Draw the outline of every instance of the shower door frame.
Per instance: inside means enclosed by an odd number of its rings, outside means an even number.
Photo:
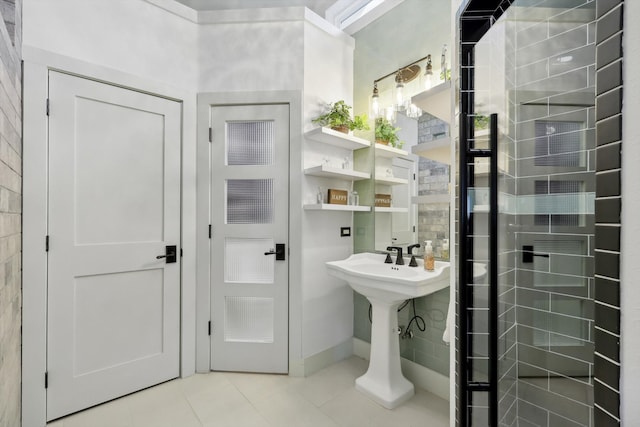
[[[496,114],[490,115],[489,132],[489,149],[477,149],[468,143],[474,139],[471,116],[474,111],[474,77],[473,70],[475,45],[504,11],[498,7],[502,1],[475,1],[471,0],[461,7],[458,18],[460,43],[460,105],[459,128],[460,132],[459,165],[459,248],[460,258],[458,266],[458,293],[457,316],[458,320],[456,369],[457,375],[456,425],[465,427],[470,425],[469,409],[471,392],[487,392],[489,426],[498,426],[498,292],[497,285],[498,275],[497,264],[498,238],[497,212],[498,206],[497,175],[497,142],[498,118]],[[489,159],[489,258],[488,281],[489,285],[488,364],[488,378],[485,382],[473,381],[470,375],[472,368],[468,355],[472,354],[472,340],[468,338],[471,321],[469,317],[472,288],[467,285],[473,278],[473,245],[469,245],[468,238],[472,224],[468,203],[469,188],[473,186],[473,166],[466,166],[478,158]],[[488,9],[487,4],[495,4],[494,9]]]
[[[467,115],[473,114],[474,98],[474,46],[509,7],[513,0],[463,0],[456,15],[459,55],[460,149],[458,154],[460,162],[459,207],[459,237],[461,258],[458,264],[459,281],[461,285],[471,272],[464,268],[470,254],[464,250],[466,235],[463,222],[466,212],[466,194],[468,187],[466,180],[464,163],[467,159],[466,147],[468,139],[473,137],[467,125]],[[594,342],[596,350],[594,382],[594,421],[620,425],[620,343],[618,338],[616,349],[610,349],[612,335],[606,334],[619,333],[620,323],[620,308],[612,307],[606,312],[617,318],[608,320],[596,314],[594,326],[602,328],[603,333],[595,333]],[[456,425],[467,427],[468,423],[468,368],[466,359],[467,329],[463,314],[467,309],[465,296],[459,286],[458,293],[457,315],[456,400]],[[623,0],[605,3],[596,0],[596,46],[598,50],[606,42],[610,49],[612,36],[623,32],[622,20],[615,26],[610,25],[611,17],[622,16]],[[596,284],[595,304],[615,304],[619,297],[619,284],[612,289],[602,289],[600,294]],[[610,269],[596,267],[595,275],[601,274],[605,283],[609,277],[619,280],[619,256],[611,260],[617,263]],[[497,422],[498,412],[497,389],[498,383],[490,381],[489,390],[493,390],[489,404],[490,418]],[[596,75],[599,82],[610,64],[622,58],[622,42],[619,53],[611,57],[608,61],[596,61]],[[608,215],[603,211],[599,213],[599,189],[596,183],[595,218],[602,217],[606,223],[621,224],[614,213]],[[596,146],[609,146],[617,141],[612,136],[596,132]],[[602,80],[603,86],[617,87],[622,94],[622,78],[619,82],[611,81],[617,76],[608,75]],[[613,109],[609,108],[610,113],[596,118],[597,124],[623,111],[621,105]],[[605,107],[606,98],[596,85],[596,106]],[[619,355],[613,359],[606,359],[600,355],[599,348],[609,348],[607,353]],[[596,235],[595,243],[596,259],[600,248],[610,250]],[[494,338],[490,340],[497,350],[497,333]],[[597,165],[596,172],[609,170]],[[497,220],[497,209],[493,209],[494,214]],[[493,314],[497,321],[497,311]],[[620,134],[619,139],[621,146],[622,138]],[[491,279],[490,283],[498,284]]]

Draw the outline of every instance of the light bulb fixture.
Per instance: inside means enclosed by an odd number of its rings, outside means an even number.
[[[427,63],[425,67],[424,80],[424,89],[427,90],[431,89],[433,85],[433,68],[432,64],[431,55],[427,55]]]
[[[448,74],[446,58],[447,46],[447,44],[444,44],[442,49],[441,60],[441,65],[440,80],[443,81],[447,81],[448,79],[447,73]]]
[[[407,117],[412,118],[417,118],[421,116],[422,112],[423,111],[414,104],[412,103],[407,107],[406,112]]]
[[[374,82],[374,87],[371,100],[371,117],[376,118],[380,116],[379,91],[378,93],[377,82]]]
[[[395,79],[396,81],[396,87],[395,91],[396,97],[396,103],[395,107],[397,111],[401,111],[406,108],[405,104],[404,95],[404,84],[401,72],[399,71],[396,75]]]
[[[385,108],[385,117],[390,123],[395,124],[396,120],[396,110],[393,106],[389,106]]]
[[[390,116],[389,107],[381,106],[377,83],[394,75],[396,83],[394,97],[395,101],[394,105],[390,107],[393,112],[393,121],[395,121],[395,111],[406,111],[410,106],[410,97],[407,96],[405,84],[409,83],[420,76],[421,67],[417,64],[428,59],[429,61],[429,69],[424,73],[432,76],[433,72],[431,66],[431,55],[428,55],[404,66],[373,81],[374,86],[371,98],[370,112],[373,117],[377,117]],[[419,109],[414,108],[411,114],[421,113]]]

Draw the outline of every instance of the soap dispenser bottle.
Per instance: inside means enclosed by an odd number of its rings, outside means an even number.
[[[425,243],[424,262],[424,266],[425,270],[430,271],[434,271],[435,262],[432,245],[432,241],[428,240]]]

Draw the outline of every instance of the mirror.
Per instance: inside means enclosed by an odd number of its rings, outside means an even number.
[[[395,126],[400,128],[399,137],[403,144],[401,150],[387,149],[374,142],[371,147],[354,151],[355,169],[371,171],[372,179],[356,182],[353,187],[360,195],[361,204],[373,206],[377,194],[391,195],[390,207],[378,206],[370,212],[354,212],[354,253],[386,250],[387,246],[401,246],[406,249],[409,244],[432,240],[435,257],[442,259],[443,240],[450,238],[449,165],[443,162],[450,161],[450,125],[436,117],[449,117],[451,110],[451,83],[437,86],[428,91],[424,90],[426,60],[421,60],[418,77],[404,85],[404,91],[421,100],[421,107],[431,114],[413,115],[411,110],[395,114]],[[375,80],[430,54],[432,58],[432,69],[436,82],[440,72],[440,56],[444,44],[451,46],[452,5],[450,0],[404,0],[384,15],[355,34],[356,44],[354,59],[354,114],[366,113],[371,117],[370,104]],[[398,314],[399,325],[404,327],[400,341],[401,357],[447,377],[449,373],[451,347],[443,340],[449,303],[450,288],[446,288],[428,296],[416,299]],[[357,292],[354,296],[354,338],[370,343],[369,302]],[[377,83],[380,105],[391,105],[397,97],[395,78],[391,76]],[[424,330],[416,326],[416,318],[424,320]],[[450,49],[446,57],[447,63],[451,64]],[[380,206],[387,197],[378,196]],[[374,140],[372,133],[365,136],[370,141]],[[448,397],[448,386],[441,394]]]
[[[411,244],[432,240],[436,258],[441,256],[444,240],[449,238],[449,166],[441,160],[448,160],[449,124],[435,116],[431,107],[436,105],[436,101],[426,100],[429,111],[416,115],[414,110],[408,108],[392,113],[394,127],[400,128],[398,135],[402,144],[401,149],[393,151],[375,144],[365,153],[356,153],[356,161],[363,170],[372,170],[372,179],[367,182],[359,182],[355,188],[363,201],[370,201],[374,208],[371,213],[355,213],[355,252],[386,251],[387,246],[401,246],[405,248]],[[426,2],[422,0],[406,0],[355,34],[356,43],[354,67],[354,112],[372,117],[371,100],[375,80],[381,107],[391,107],[398,99],[398,80],[395,72],[417,64],[419,71],[411,81],[402,83],[403,98],[425,95],[427,55],[431,55],[433,77],[430,85],[437,86],[441,72],[441,56],[444,45],[451,46],[451,0],[438,0]],[[442,148],[437,161],[433,160],[433,153],[426,153],[427,158],[420,155],[421,147],[433,142]],[[436,110],[440,117],[446,117],[450,109]],[[445,60],[450,69],[450,49],[446,50]]]

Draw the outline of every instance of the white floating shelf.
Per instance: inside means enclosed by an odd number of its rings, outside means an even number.
[[[412,204],[449,204],[451,200],[449,194],[438,194],[434,195],[430,195],[414,196],[411,199]]]
[[[409,180],[401,178],[391,177],[376,176],[375,179],[376,184],[389,185],[399,185],[408,184]]]
[[[447,122],[451,122],[451,79],[420,93],[419,93],[411,98],[411,102],[421,109]]]
[[[392,158],[399,157],[407,157],[409,153],[407,151],[386,145],[374,143],[375,149],[375,156],[378,157]]]
[[[446,164],[451,164],[451,150],[450,146],[451,138],[446,137],[415,145],[411,147],[412,153],[422,157],[426,158]]]
[[[371,175],[368,173],[356,171],[349,169],[344,169],[331,167],[323,165],[320,165],[315,167],[305,169],[304,172],[306,175],[310,175],[322,177],[337,178],[350,181],[355,181],[369,179]]]
[[[372,143],[370,141],[347,134],[342,133],[326,127],[320,127],[305,133],[305,137],[311,140],[351,150],[369,147]]]
[[[396,207],[375,207],[375,212],[386,213],[406,213],[408,212],[408,208]]]
[[[371,207],[367,206],[344,205],[332,204],[308,204],[303,206],[304,210],[319,211],[338,211],[367,212],[371,211]]]

